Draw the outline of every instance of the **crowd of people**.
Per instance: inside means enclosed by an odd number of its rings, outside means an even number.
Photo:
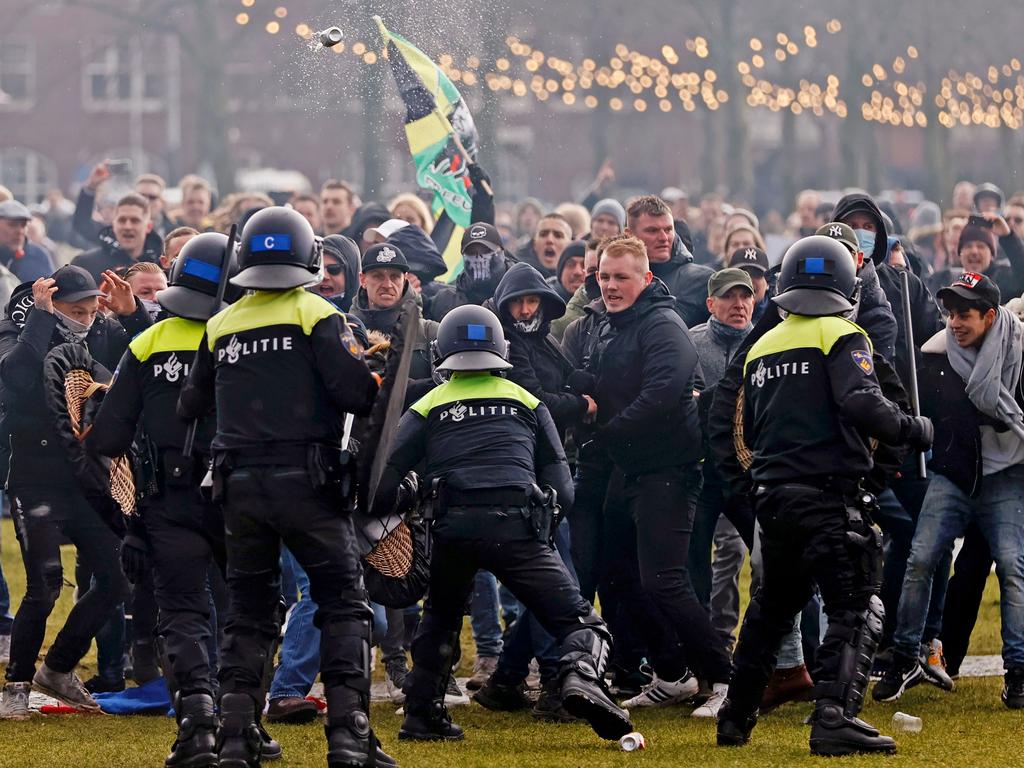
[[[810,749],[816,754],[895,751],[895,743],[857,717],[865,696],[892,702],[921,682],[954,692],[992,563],[999,582],[1005,706],[1024,709],[1024,325],[1024,192],[1007,197],[994,184],[957,183],[949,205],[880,201],[864,191],[799,193],[791,215],[762,222],[751,209],[716,192],[692,201],[681,188],[617,200],[609,166],[580,203],[496,202],[485,172],[473,173],[473,221],[461,237],[459,265],[446,264],[430,207],[416,193],[370,202],[345,181],[329,180],[316,195],[218,194],[198,175],[182,178],[180,206],[168,208],[163,178],[144,173],[114,205],[99,205],[111,171],[101,162],[70,204],[57,192],[41,202],[16,200],[0,187],[0,377],[6,493],[28,579],[15,617],[0,573],[0,662],[7,663],[0,718],[27,719],[32,688],[85,712],[101,709],[95,696],[165,678],[179,722],[167,766],[252,766],[282,753],[263,723],[313,723],[321,712],[310,693],[318,675],[324,684],[329,765],[394,765],[369,726],[370,665],[381,665],[389,698],[405,708],[402,740],[461,740],[448,708],[470,704],[566,724],[584,719],[605,739],[632,731],[629,712],[644,707],[688,707],[693,717],[716,720],[719,745],[745,745],[760,713],[794,701],[816,700]],[[432,540],[425,587],[404,602],[364,584],[360,522],[397,515]],[[70,542],[77,553],[75,606],[39,665],[44,629],[62,588],[59,545]],[[108,387],[99,404],[68,418],[52,400],[78,368]],[[95,491],[123,455],[134,472],[133,513]],[[468,614],[476,653],[462,668],[459,635]],[[75,671],[95,641],[98,673],[83,683]],[[741,617],[740,572],[751,558],[751,604]],[[395,400],[405,413],[398,424],[385,416]]]

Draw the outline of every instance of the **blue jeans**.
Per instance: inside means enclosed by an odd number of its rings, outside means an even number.
[[[1008,668],[1024,668],[1024,465],[1018,465],[984,477],[980,495],[973,500],[944,476],[935,474],[927,491],[912,544],[898,611],[894,645],[903,654],[917,656],[922,638],[930,600],[932,577],[940,560],[957,536],[962,536],[972,519],[976,523],[989,544],[996,568],[1000,589],[1001,628],[1004,664]]]
[[[552,636],[543,629],[531,611],[523,610],[514,624],[509,638],[500,656],[497,669],[499,679],[521,682],[528,676],[530,659],[537,658],[542,682],[553,680],[557,674],[559,660],[561,656],[559,645]],[[578,580],[571,559],[571,546],[568,523],[564,523],[556,530],[555,541],[556,549],[574,584],[578,585]]]
[[[10,612],[10,597],[7,583],[4,577],[2,567],[0,567],[0,635],[7,635],[11,634],[13,623],[13,617]]]
[[[470,616],[472,632],[476,646],[476,656],[481,657],[497,658],[502,653],[502,630],[500,622],[498,585],[495,576],[489,572],[480,570],[476,574],[470,608]]]
[[[294,698],[303,698],[308,695],[320,670],[320,630],[312,623],[318,607],[310,597],[308,576],[287,548],[282,548],[281,561],[282,573],[288,572],[300,595],[290,614],[279,656],[279,664],[275,672],[269,695],[269,699]],[[374,643],[387,631],[383,607],[371,603],[374,612],[373,627]]]

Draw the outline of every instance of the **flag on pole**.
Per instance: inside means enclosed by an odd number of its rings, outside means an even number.
[[[446,236],[445,243],[434,239],[450,268],[449,277],[457,272],[461,261],[458,245],[463,229],[471,223],[472,185],[466,165],[474,159],[477,151],[478,137],[472,116],[454,84],[431,59],[401,36],[387,29],[380,17],[374,16],[386,47],[386,54],[407,111],[405,128],[411,154],[417,170],[417,183],[434,194],[433,208],[442,225],[438,234]]]

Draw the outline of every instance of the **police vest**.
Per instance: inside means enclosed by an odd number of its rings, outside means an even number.
[[[449,381],[435,388],[411,407],[410,412],[423,421],[420,425],[426,444],[426,474],[428,478],[444,476],[451,487],[467,490],[502,487],[527,487],[536,482],[534,461],[538,426],[536,410],[541,404],[537,398],[515,383],[489,373],[456,372]]]
[[[744,434],[754,455],[750,473],[758,481],[798,481],[800,477],[830,475],[858,478],[872,467],[868,440],[840,417],[834,391],[843,389],[843,384],[873,373],[871,342],[863,329],[842,317],[808,317],[791,314],[752,345],[744,361]]]

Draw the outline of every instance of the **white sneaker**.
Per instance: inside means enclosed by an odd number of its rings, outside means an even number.
[[[641,693],[634,697],[623,702],[621,706],[625,708],[667,706],[680,703],[694,696],[699,691],[699,684],[696,678],[688,671],[678,680],[673,682],[662,680],[655,675],[651,683],[644,687]]]
[[[447,707],[469,705],[470,699],[468,695],[461,689],[454,675],[450,675],[447,686],[444,698],[444,702]]]
[[[29,696],[31,689],[31,683],[8,683],[3,686],[2,700],[0,698],[0,719],[7,720],[25,720],[30,717]]]
[[[4,665],[9,664],[10,658],[11,634],[0,635],[0,665]]]
[[[723,683],[717,683],[713,685],[713,690],[712,694],[705,703],[698,707],[692,712],[691,716],[699,718],[717,718],[719,712],[725,700],[728,690],[728,685]]]

